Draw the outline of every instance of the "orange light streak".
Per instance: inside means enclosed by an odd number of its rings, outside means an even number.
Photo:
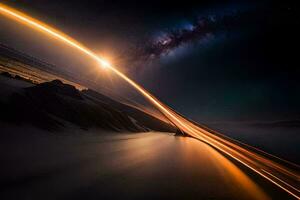
[[[5,5],[0,2],[0,13],[8,17],[34,29],[38,31],[42,32],[63,42],[79,50],[92,58],[102,65],[103,67],[111,69],[114,72],[120,77],[131,85],[136,89],[151,102],[160,110],[165,113],[184,126],[181,122],[166,109],[150,94],[140,86],[136,83],[130,79],[124,74],[115,68],[111,65],[105,60],[98,56],[86,47],[70,37],[53,28],[42,22],[20,12]]]

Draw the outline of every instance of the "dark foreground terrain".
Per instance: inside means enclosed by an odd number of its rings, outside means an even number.
[[[118,133],[92,129],[88,131],[72,128],[55,134],[30,127],[14,128],[3,125],[1,135],[0,155],[1,163],[0,199],[122,199],[252,199],[292,199],[289,195],[269,182],[238,164],[228,159],[209,146],[194,139],[185,137],[175,137],[171,134],[154,132],[140,133]]]

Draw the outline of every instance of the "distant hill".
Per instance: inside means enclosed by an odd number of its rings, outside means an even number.
[[[300,126],[300,121],[299,119],[295,119],[293,120],[288,120],[272,121],[270,122],[258,123],[259,122],[252,124],[258,127],[277,127],[294,128],[299,128]]]

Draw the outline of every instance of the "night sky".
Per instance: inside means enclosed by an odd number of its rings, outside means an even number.
[[[200,1],[193,3],[188,1],[164,2],[154,0],[146,2],[140,1],[112,1],[98,0],[86,1],[66,0],[62,1],[44,0],[10,1],[3,2],[28,13],[65,32],[102,55],[109,55],[110,59],[130,76],[148,89],[164,102],[188,117],[200,122],[231,121],[265,121],[299,119],[300,115],[299,46],[299,8],[291,2],[277,3],[269,1],[222,1]],[[64,66],[73,66],[72,70],[80,72],[85,61],[81,60],[73,61],[71,53],[66,55],[67,48],[62,52],[45,50],[49,48],[56,48],[42,42],[33,44],[33,40],[38,40],[33,33],[29,33],[7,22],[1,18],[0,23],[3,28],[0,35],[0,42],[54,64]]]

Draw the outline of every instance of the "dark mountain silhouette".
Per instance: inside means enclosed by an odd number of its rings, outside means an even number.
[[[73,86],[64,83],[59,80],[50,81],[22,89],[9,95],[7,101],[0,101],[0,108],[1,110],[0,119],[7,122],[19,124],[30,124],[48,130],[54,130],[62,128],[66,126],[67,122],[85,129],[93,128],[102,128],[107,130],[120,131],[140,132],[149,130],[174,132],[175,129],[170,125],[133,107],[120,103],[94,91],[90,90],[79,91]],[[5,77],[12,80],[12,77]]]

